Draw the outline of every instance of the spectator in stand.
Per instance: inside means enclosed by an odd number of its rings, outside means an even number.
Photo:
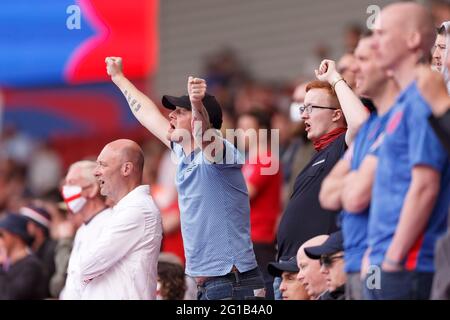
[[[344,79],[349,87],[353,89],[355,86],[355,79],[354,66],[356,62],[356,59],[353,53],[346,53],[338,60],[337,65],[337,69],[338,71]]]
[[[290,119],[293,123],[292,126],[290,143],[287,147],[283,148],[280,147],[280,154],[283,171],[284,180],[283,201],[283,205],[287,204],[295,183],[296,178],[308,163],[315,152],[313,145],[310,140],[307,139],[307,135],[305,131],[305,126],[300,114],[299,109],[303,105],[306,92],[307,82],[304,82],[297,85],[294,90],[290,107]]]
[[[432,18],[429,11],[421,5],[413,2],[391,4],[385,7],[377,18],[375,31],[374,44],[380,66],[385,70],[389,70],[399,85],[402,91],[391,111],[391,116],[386,126],[386,133],[378,152],[378,162],[372,194],[368,230],[368,242],[370,253],[370,264],[381,267],[380,282],[381,289],[365,290],[365,295],[371,299],[429,299],[434,271],[434,251],[436,240],[445,232],[450,190],[450,173],[448,156],[429,124],[427,119],[431,114],[431,109],[418,90],[415,69],[419,63],[425,60],[434,42],[434,28]]]
[[[422,95],[430,105],[433,113],[429,119],[430,124],[434,130],[443,146],[446,148],[448,156],[450,153],[450,99],[445,81],[442,74],[432,71],[427,66],[418,68],[417,77],[418,86]],[[436,271],[434,276],[431,297],[433,299],[450,299],[450,280],[448,276],[450,269],[450,211],[447,217],[447,232],[436,242],[435,259],[435,263]],[[450,66],[450,56],[448,54],[446,62],[447,69]]]
[[[76,233],[67,269],[67,277],[61,299],[68,300],[79,300],[85,297],[83,293],[84,288],[84,284],[81,280],[81,259],[83,254],[100,238],[101,234],[111,215],[111,209],[106,206],[105,200],[100,194],[99,184],[94,175],[97,164],[93,161],[84,160],[76,162],[71,165],[65,178],[65,183],[62,188],[62,194],[71,214],[81,216],[84,222],[78,229]],[[59,249],[64,250],[64,241],[59,241]],[[66,235],[62,233],[63,239],[67,239],[70,233],[66,231]]]
[[[112,212],[96,241],[86,248],[86,252],[81,253],[80,266],[81,279],[84,283],[82,299],[139,299],[144,300],[156,298],[157,271],[157,259],[159,254],[162,235],[160,213],[152,199],[148,185],[142,185],[142,175],[144,164],[144,157],[141,148],[133,141],[126,139],[119,139],[106,145],[98,156],[95,174],[100,186],[100,194],[108,198],[114,205]]]
[[[27,231],[31,238],[30,246],[34,253],[41,261],[44,267],[46,279],[46,291],[47,297],[50,297],[49,284],[50,286],[50,280],[55,271],[55,251],[56,243],[50,236],[51,217],[47,210],[41,207],[31,205],[20,208],[20,214],[22,215],[28,220],[27,227]]]
[[[324,274],[319,271],[321,267],[319,261],[309,258],[306,254],[304,249],[307,247],[317,246],[322,244],[328,239],[329,235],[320,235],[308,240],[302,244],[298,250],[296,257],[299,270],[297,278],[302,283],[311,299],[312,300],[318,300],[322,295],[326,293],[327,289],[326,279]]]
[[[310,259],[319,260],[321,268],[320,267],[320,272],[325,275],[327,288],[327,293],[321,296],[321,300],[345,300],[345,292],[346,274],[344,270],[344,252],[342,232],[338,231],[339,232],[332,233],[326,241],[321,245],[310,247],[305,247],[304,251]]]
[[[310,300],[310,297],[307,293],[305,288],[302,284],[297,277],[299,270],[297,263],[296,256],[295,256],[285,261],[273,262],[269,263],[268,268],[269,273],[274,277],[282,278],[279,290],[282,296],[282,300]]]
[[[158,273],[157,296],[157,300],[183,300],[186,291],[186,287],[185,276],[183,267],[179,264],[165,261],[158,261]]]
[[[282,174],[279,165],[278,155],[271,150],[270,117],[265,113],[255,110],[243,114],[239,117],[238,122],[238,145],[246,154],[246,161],[242,168],[242,170],[247,187],[250,200],[250,215],[251,237],[256,258],[259,267],[263,274],[267,290],[266,295],[266,299],[273,299],[273,279],[267,270],[268,263],[274,260],[276,255],[275,247],[276,223],[281,211]],[[269,168],[279,168],[274,172],[269,172]]]
[[[291,197],[282,217],[277,235],[278,251],[278,259],[284,259],[295,254],[298,247],[316,235],[332,233],[338,229],[336,222],[339,211],[324,210],[320,205],[318,198],[322,182],[343,154],[356,133],[367,118],[369,114],[360,101],[353,93],[340,74],[336,72],[333,61],[325,60],[316,72],[317,77],[330,82],[320,81],[314,81],[307,85],[304,103],[300,108],[306,128],[308,139],[312,141],[317,152],[313,156],[307,165],[297,177]],[[355,102],[347,105],[340,105],[336,92],[341,99],[346,98]],[[279,279],[274,279],[274,290],[279,287]]]
[[[364,37],[360,41],[355,51],[355,55],[357,59],[356,72],[356,93],[360,96],[367,97],[373,100],[376,108],[376,112],[372,112],[369,118],[364,124],[356,135],[354,143],[347,151],[345,155],[336,165],[323,182],[319,197],[322,207],[331,210],[346,209],[341,212],[341,223],[344,236],[345,260],[345,267],[348,281],[346,289],[347,300],[361,300],[363,294],[361,277],[365,275],[361,267],[364,253],[367,249],[367,227],[369,216],[369,205],[376,166],[376,157],[370,154],[376,152],[390,114],[390,110],[398,94],[399,89],[393,78],[388,76],[378,65],[374,49],[372,47],[373,37]]]
[[[107,71],[113,81],[125,95],[129,102],[129,106],[136,118],[142,123],[171,150],[178,163],[176,184],[178,192],[183,240],[186,258],[186,274],[196,278],[198,289],[198,300],[233,298],[240,299],[247,297],[264,298],[265,294],[263,278],[257,265],[250,236],[250,211],[247,190],[241,169],[242,160],[240,154],[232,144],[220,137],[218,132],[222,123],[222,110],[215,97],[206,93],[207,84],[203,79],[189,77],[187,83],[188,95],[177,97],[164,95],[162,101],[164,106],[172,111],[169,115],[170,122],[163,116],[156,105],[133,85],[123,74],[121,58],[111,57],[106,59]],[[205,139],[205,133],[210,137]]]
[[[19,300],[42,299],[47,297],[48,284],[42,263],[31,251],[28,246],[30,240],[27,231],[27,222],[26,218],[18,214],[12,213],[7,213],[0,221],[0,300]]]
[[[432,61],[432,68],[442,73],[444,78],[447,85],[447,90],[450,94],[450,79],[449,70],[446,64],[447,59],[449,55],[448,53],[450,49],[450,21],[445,21],[438,29],[438,34],[437,34],[433,50]]]

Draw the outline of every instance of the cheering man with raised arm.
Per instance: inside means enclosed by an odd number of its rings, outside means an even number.
[[[124,94],[135,117],[153,134],[172,150],[178,161],[176,183],[179,199],[182,233],[184,243],[186,260],[186,274],[195,278],[198,286],[198,298],[202,300],[211,299],[243,299],[247,297],[264,297],[264,283],[256,262],[250,237],[249,200],[246,185],[240,168],[244,162],[236,148],[220,136],[218,132],[222,123],[222,114],[220,106],[214,97],[206,93],[206,82],[202,79],[189,77],[187,87],[189,95],[178,97],[163,95],[162,104],[171,111],[168,120],[161,114],[156,105],[123,76],[121,58],[111,57],[106,59],[107,71],[113,81]]]

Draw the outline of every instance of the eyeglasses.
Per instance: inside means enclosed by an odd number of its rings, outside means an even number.
[[[344,256],[343,255],[337,256],[328,256],[325,255],[321,256],[319,261],[321,266],[323,266],[326,268],[330,268],[333,264],[334,261],[344,258]]]
[[[308,114],[311,114],[313,109],[313,108],[322,109],[326,109],[337,110],[338,108],[331,107],[327,107],[312,105],[299,105],[299,110],[301,115],[302,114],[305,112]]]

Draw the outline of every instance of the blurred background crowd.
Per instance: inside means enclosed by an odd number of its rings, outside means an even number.
[[[69,212],[60,193],[68,167],[73,162],[84,159],[94,160],[105,143],[120,137],[127,137],[140,143],[145,155],[144,183],[151,186],[152,194],[161,211],[164,235],[158,271],[160,280],[158,288],[160,298],[169,299],[195,298],[195,283],[184,279],[184,259],[176,192],[174,181],[176,167],[170,158],[170,152],[134,120],[123,98],[106,80],[102,58],[108,50],[113,55],[124,57],[126,72],[137,86],[156,101],[163,93],[179,93],[186,74],[195,74],[207,80],[209,92],[216,96],[224,111],[222,132],[229,128],[270,128],[279,130],[280,170],[274,188],[266,200],[272,211],[265,221],[271,224],[252,231],[253,244],[268,245],[274,257],[277,225],[298,174],[310,159],[314,150],[306,138],[304,127],[296,110],[292,113],[291,102],[302,102],[305,94],[300,85],[313,80],[313,72],[324,58],[336,59],[338,69],[351,88],[355,80],[351,66],[354,62],[353,52],[366,26],[368,1],[315,1],[314,6],[308,1],[211,1],[197,0],[180,3],[176,1],[138,0],[122,2],[109,2],[110,10],[100,1],[42,1],[38,12],[31,10],[27,1],[8,1],[2,1],[0,17],[0,96],[0,215],[29,208],[38,216],[27,225],[30,247],[45,266],[46,277],[42,285],[46,298],[58,298],[64,286],[66,269],[75,232],[82,223],[80,217]],[[72,4],[81,6],[81,30],[90,29],[86,37],[90,42],[81,49],[73,44],[66,56],[73,60],[70,65],[52,66],[52,51],[59,51],[58,44],[78,31],[50,32],[40,19],[46,17],[45,8],[59,8],[53,19],[63,21],[72,15],[66,8]],[[421,1],[431,8],[437,26],[450,19],[450,2],[437,0]],[[45,40],[17,26],[22,11],[29,24],[36,23],[49,39]],[[278,24],[284,33],[260,35],[264,30]],[[252,22],[254,35],[248,32],[245,25],[239,24],[243,19]],[[85,67],[98,63],[102,71],[85,71]],[[213,35],[216,29],[224,30],[219,38]],[[52,68],[65,68],[54,73],[48,72]],[[122,18],[120,13],[138,16]],[[379,1],[380,7],[391,1]],[[285,42],[296,44],[283,48]],[[142,17],[147,21],[133,23]],[[313,8],[315,16],[307,16]],[[224,24],[226,14],[230,21]],[[248,41],[241,45],[235,41]],[[336,11],[337,2],[341,10]]]

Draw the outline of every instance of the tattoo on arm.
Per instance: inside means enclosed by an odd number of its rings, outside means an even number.
[[[134,111],[134,112],[138,112],[140,110],[141,106],[141,104],[139,103],[137,103],[137,100],[132,97],[131,93],[127,93],[129,92],[126,90],[124,90],[124,94],[130,106]],[[136,102],[137,104],[135,107]]]

